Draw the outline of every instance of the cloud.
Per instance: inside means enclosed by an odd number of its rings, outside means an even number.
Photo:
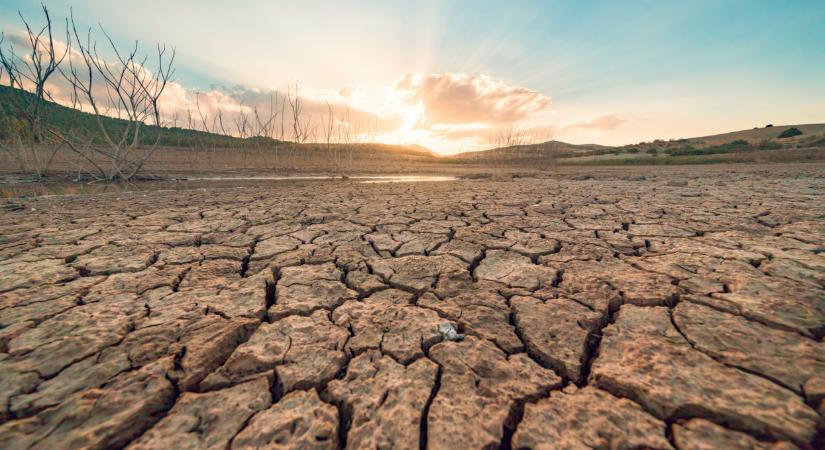
[[[501,81],[486,75],[474,75],[458,73],[428,74],[407,73],[396,83],[395,90],[402,94],[405,102],[411,105],[423,105],[423,115],[420,126],[429,127],[434,124],[457,124],[476,123],[499,124],[516,122],[536,113],[547,110],[552,103],[548,97],[536,91],[524,87],[508,85]]]
[[[349,99],[360,96],[365,94],[366,90],[362,86],[356,85],[349,85],[341,87],[338,91],[338,95],[342,98]]]
[[[565,130],[580,129],[605,130],[612,130],[627,121],[611,114],[607,114],[605,115],[601,115],[588,120],[574,123],[564,127]]]

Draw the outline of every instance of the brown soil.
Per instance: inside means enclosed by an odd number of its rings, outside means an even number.
[[[564,448],[822,448],[825,407],[825,165],[571,170],[434,183],[361,184],[348,181],[6,200],[0,209],[0,448]]]

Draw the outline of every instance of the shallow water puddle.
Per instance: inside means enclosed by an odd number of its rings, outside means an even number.
[[[421,175],[378,175],[372,176],[351,176],[346,178],[326,176],[272,176],[214,177],[191,177],[175,180],[141,181],[126,183],[90,183],[68,182],[45,183],[37,182],[0,185],[0,198],[53,196],[68,195],[87,195],[107,193],[120,193],[171,190],[175,191],[210,188],[229,188],[251,186],[260,186],[262,182],[284,183],[301,182],[320,182],[325,181],[334,182],[377,183],[434,182],[455,181],[457,177],[447,176]]]

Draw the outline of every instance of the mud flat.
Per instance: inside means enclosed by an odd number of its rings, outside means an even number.
[[[825,370],[825,167],[808,166],[766,171],[760,168],[639,170],[535,175],[528,178],[409,183],[301,183],[273,186],[50,197],[2,202],[0,221],[0,448],[342,448],[774,448],[823,448]]]

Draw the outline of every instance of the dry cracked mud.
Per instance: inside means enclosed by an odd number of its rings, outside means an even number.
[[[4,208],[0,222],[0,449],[106,448],[323,449],[349,448],[446,449],[502,448],[811,449],[825,447],[825,170],[815,167],[768,171],[744,167],[734,170],[674,169],[655,175],[605,171],[592,177],[560,175],[502,181],[479,180],[412,184],[300,183],[269,187],[26,199],[22,209]]]

